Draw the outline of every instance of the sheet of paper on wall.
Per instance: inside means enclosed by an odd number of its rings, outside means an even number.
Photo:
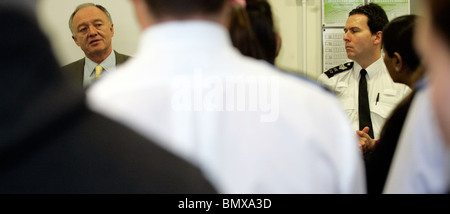
[[[348,15],[350,11],[358,6],[362,5],[366,2],[363,0],[322,0],[322,19],[323,27],[341,27],[345,26],[346,20],[347,22]]]
[[[343,39],[344,33],[343,28],[323,28],[323,68],[323,73],[329,69],[334,67],[345,63],[350,61],[347,56],[345,48],[345,43]]]
[[[369,2],[375,3],[381,6],[385,11],[390,21],[397,17],[410,14],[410,1],[408,0],[369,0]]]

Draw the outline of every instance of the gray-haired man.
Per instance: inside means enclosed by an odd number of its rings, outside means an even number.
[[[85,54],[85,58],[78,60],[63,67],[63,72],[78,85],[86,87],[91,84],[103,74],[114,70],[117,64],[120,64],[126,61],[130,57],[112,50],[112,38],[114,35],[114,27],[110,13],[102,6],[91,3],[84,3],[86,4],[79,5],[72,14],[69,20],[69,27],[72,33],[72,37],[75,43],[82,49]]]

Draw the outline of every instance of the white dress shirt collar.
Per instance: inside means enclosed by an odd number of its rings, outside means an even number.
[[[223,47],[224,45],[232,47],[228,32],[226,28],[218,23],[210,21],[196,20],[189,20],[185,21],[172,21],[166,22],[152,26],[144,30],[141,36],[140,48],[137,53],[148,53],[154,50],[165,50],[185,48],[186,47],[191,48],[195,45],[196,49]],[[148,48],[153,47],[155,48]]]
[[[366,75],[368,80],[376,76],[381,72],[383,71],[383,67],[385,67],[385,65],[382,57],[380,57],[380,58],[365,69],[367,71],[367,75]],[[358,79],[360,78],[360,72],[362,68],[359,64],[355,62],[354,65],[354,74],[357,80]]]

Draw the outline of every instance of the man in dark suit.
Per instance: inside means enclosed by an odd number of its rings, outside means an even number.
[[[47,39],[38,27],[35,17],[25,15],[20,11],[0,7],[0,25],[8,29],[8,33],[0,34],[0,49],[9,51],[3,51],[0,58],[0,70],[4,76],[0,80],[0,98],[3,102],[0,109],[0,190],[0,194],[18,193],[23,194],[67,194],[150,193],[215,193],[215,191],[198,169],[180,159],[148,140],[120,125],[91,111],[86,107],[83,89],[73,87],[63,80],[58,64]]]
[[[78,85],[86,87],[93,83],[96,80],[103,74],[114,71],[116,66],[126,61],[130,57],[113,50],[112,45],[112,38],[114,35],[114,25],[110,13],[103,6],[90,3],[86,3],[78,6],[72,14],[69,20],[69,27],[72,33],[72,37],[74,41],[82,50],[85,54],[86,57],[65,66],[62,69],[68,78],[73,80]]]

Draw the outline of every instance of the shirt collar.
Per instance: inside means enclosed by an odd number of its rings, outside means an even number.
[[[381,72],[384,66],[384,62],[382,57],[381,57],[364,70],[368,71],[367,72],[367,79],[371,79],[370,78],[375,76],[378,75],[379,72]],[[360,72],[362,68],[359,64],[355,62],[354,67],[355,72],[354,73],[358,78],[358,80],[360,76]]]
[[[161,48],[165,50],[170,49],[177,49],[177,50],[188,47],[189,48],[196,47],[196,49],[211,48],[219,49],[225,46],[233,47],[227,30],[224,26],[214,22],[202,20],[184,20],[180,21],[169,21],[158,24],[145,29],[141,35],[141,47],[137,50],[137,55],[150,53]]]
[[[102,62],[100,64],[103,68],[103,72],[109,72],[115,69],[116,61],[115,53],[113,50],[110,55]],[[85,57],[85,71],[89,77],[91,77],[95,75],[95,68],[98,64],[89,59],[90,58]]]

